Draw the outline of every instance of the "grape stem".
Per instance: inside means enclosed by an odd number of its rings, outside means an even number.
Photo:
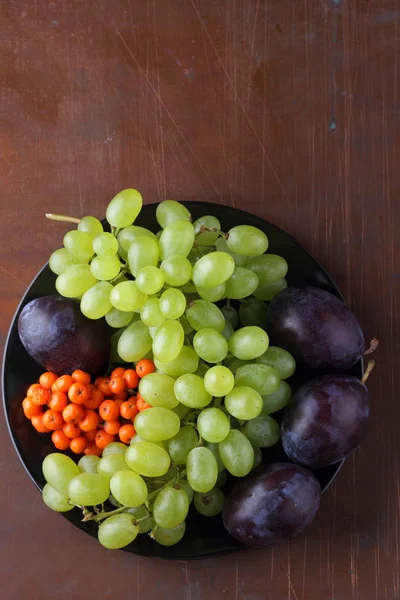
[[[55,214],[51,213],[46,213],[45,216],[47,219],[57,221],[64,222],[77,223],[81,222],[79,218],[71,217],[71,216]]]
[[[365,384],[367,381],[370,375],[376,364],[374,360],[370,360],[368,363],[367,368],[361,380],[361,383]]]
[[[82,521],[85,522],[92,520],[96,521],[96,522],[104,519],[110,516],[121,513],[122,512],[128,508],[125,506],[123,506],[111,511],[104,511],[99,513],[95,515],[91,513],[83,517]]]
[[[369,348],[365,351],[363,352],[363,356],[365,356],[373,353],[377,348],[379,344],[379,340],[375,338],[373,338],[370,343],[370,344]]]

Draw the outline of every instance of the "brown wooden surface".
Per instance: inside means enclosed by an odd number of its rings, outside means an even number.
[[[400,255],[400,70],[400,2],[395,0],[144,0],[6,0],[2,2],[1,55],[0,339],[3,346],[13,312],[27,285],[55,247],[59,246],[64,226],[45,222],[44,212],[103,215],[106,202],[123,187],[138,187],[147,203],[165,198],[206,200],[244,208],[279,224],[308,248],[329,270],[362,322],[366,337],[379,336],[378,366],[370,380],[373,406],[369,438],[345,465],[332,488],[324,495],[321,512],[309,532],[288,545],[193,563],[168,563],[107,551],[57,515],[47,510],[19,463],[2,421],[1,426],[0,595],[5,600],[37,600],[58,598],[216,600],[396,600],[400,598],[399,561],[400,471],[398,375],[399,371]]]

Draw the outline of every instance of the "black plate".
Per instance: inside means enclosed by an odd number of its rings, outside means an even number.
[[[45,484],[41,469],[41,464],[44,457],[55,450],[49,436],[37,433],[22,413],[21,403],[30,384],[36,381],[43,369],[28,356],[19,339],[17,327],[17,319],[24,305],[32,299],[55,292],[54,284],[55,276],[46,265],[39,273],[30,286],[17,309],[7,339],[3,364],[3,397],[4,409],[10,434],[19,458],[34,484],[41,490]],[[243,211],[226,206],[199,202],[187,203],[194,219],[211,213],[219,219],[225,231],[236,225],[245,224],[256,226],[266,233],[270,242],[269,251],[283,256],[289,264],[289,272],[287,278],[289,285],[311,285],[320,287],[342,297],[331,278],[316,260],[289,235],[269,222]],[[207,518],[194,513],[188,516],[186,534],[181,542],[174,546],[166,548],[155,543],[146,535],[141,535],[126,550],[142,555],[163,558],[186,560],[220,555],[241,549],[245,546],[231,538],[225,530],[219,517]],[[159,228],[155,218],[156,204],[145,205],[135,224],[146,227],[156,232]],[[97,525],[92,522],[81,523],[81,513],[77,508],[62,515],[88,534],[97,536]],[[329,486],[342,463],[319,470],[316,474],[324,491]],[[264,452],[263,461],[286,460],[280,445]],[[312,378],[313,374],[300,368],[290,382],[295,389],[304,381]],[[361,360],[351,371],[357,376],[362,377],[362,365]]]

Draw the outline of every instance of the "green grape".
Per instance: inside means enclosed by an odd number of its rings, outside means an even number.
[[[136,278],[136,284],[138,289],[142,292],[149,295],[155,294],[159,292],[162,288],[164,284],[164,277],[160,269],[154,266],[145,266],[138,271]]]
[[[187,220],[177,220],[169,223],[164,229],[159,240],[160,256],[163,261],[168,258],[178,255],[178,256],[187,257],[193,245],[194,239],[194,229],[192,223]]]
[[[200,413],[197,420],[197,428],[201,437],[208,442],[213,443],[218,443],[227,437],[230,429],[230,422],[228,417],[221,409],[213,407],[203,409]]]
[[[216,487],[206,493],[198,493],[198,492],[194,494],[194,505],[197,511],[202,515],[212,517],[217,515],[221,513],[224,505],[225,497],[222,491],[217,487]]]
[[[49,266],[52,272],[59,275],[65,272],[68,267],[73,265],[80,264],[84,262],[72,256],[65,248],[61,248],[54,251],[51,255],[49,261]]]
[[[260,284],[269,284],[282,279],[286,276],[288,269],[288,265],[285,259],[280,256],[272,254],[266,254],[252,258],[251,258],[247,264],[247,268],[252,270],[257,276]]]
[[[281,279],[272,283],[264,284],[260,284],[253,294],[255,297],[261,300],[268,301],[272,300],[278,293],[287,287],[287,283],[286,279]]]
[[[252,445],[245,435],[240,431],[232,428],[227,437],[219,445],[219,451],[222,462],[229,473],[236,477],[243,477],[251,471],[254,461],[254,451]]]
[[[98,532],[98,539],[101,545],[108,549],[119,549],[128,545],[134,541],[139,532],[138,526],[134,524],[134,518],[130,515],[125,513],[111,516],[104,520],[99,527]]]
[[[146,501],[148,494],[147,485],[140,475],[128,469],[122,469],[115,472],[110,481],[110,486],[111,492],[114,497],[120,504],[131,507],[137,507],[142,505]],[[121,455],[110,455],[108,458],[120,456]]]
[[[177,414],[171,410],[163,407],[152,407],[154,408],[144,410],[137,415],[135,419],[135,428],[138,434],[140,435],[150,442],[154,441],[157,442],[166,440],[176,435],[180,428],[180,420]]]
[[[216,484],[217,487],[221,488],[225,486],[227,482],[227,472],[221,460],[222,469],[218,476]],[[218,458],[219,456],[219,451],[218,453]]]
[[[134,471],[144,477],[158,477],[167,473],[170,466],[170,458],[166,450],[157,444],[146,441],[136,441],[131,444],[126,452],[125,459],[128,466]],[[146,413],[150,413],[153,409],[148,409],[138,415]],[[135,428],[136,426],[136,418],[135,420]]]
[[[112,307],[110,299],[110,294],[113,288],[113,287],[109,282],[101,281],[96,284],[85,292],[82,297],[80,303],[80,308],[83,315],[91,319],[99,319],[105,316],[109,312]]]
[[[119,310],[129,312],[140,310],[147,300],[147,295],[141,292],[134,281],[126,281],[116,284],[115,286],[110,294],[110,299],[113,306]]]
[[[78,466],[81,472],[97,473],[97,467],[100,460],[101,459],[97,456],[93,455],[83,455],[79,461],[78,462]],[[104,456],[104,452],[103,450],[103,454]]]
[[[156,219],[159,224],[163,229],[169,224],[177,220],[186,220],[190,221],[191,217],[190,213],[186,207],[182,204],[176,201],[172,200],[166,200],[159,203],[156,210]]]
[[[132,362],[140,360],[142,358],[151,350],[152,342],[148,327],[140,321],[136,321],[125,329],[118,341],[117,348],[118,354],[124,362]]]
[[[228,341],[234,332],[234,330],[230,322],[228,321],[226,321],[222,334],[225,338]]]
[[[119,341],[123,334],[126,330],[126,328],[122,328],[117,330],[111,335],[110,340],[110,363],[115,363],[122,364],[127,362],[119,356],[118,351],[118,345]]]
[[[285,381],[281,381],[278,390],[272,394],[267,395],[263,396],[263,410],[262,412],[267,414],[276,412],[280,410],[286,406],[292,396],[292,391],[289,385]]]
[[[230,370],[224,366],[214,366],[208,370],[204,377],[204,384],[207,391],[211,396],[221,397],[225,396],[233,389],[235,381],[234,376]]]
[[[206,391],[203,379],[199,376],[195,374],[186,374],[181,376],[175,381],[174,388],[175,395],[181,403],[192,408],[203,408],[211,402],[212,396]]]
[[[155,366],[164,373],[172,377],[178,377],[185,374],[195,373],[198,368],[199,362],[199,357],[191,346],[183,346],[177,357],[173,360],[165,363],[157,360],[157,359],[154,360]]]
[[[243,428],[243,434],[255,445],[262,448],[270,447],[276,444],[280,438],[280,428],[277,422],[267,414],[261,413],[258,417],[247,422]]]
[[[160,268],[164,276],[165,282],[167,284],[175,287],[179,287],[185,285],[190,280],[192,272],[192,266],[187,258],[177,255],[172,255],[161,262]]]
[[[269,346],[265,353],[255,360],[258,363],[274,367],[278,372],[281,379],[286,379],[290,377],[294,374],[296,368],[296,364],[294,359],[290,353],[283,349],[275,346]]]
[[[190,324],[189,323],[186,316],[184,315],[182,315],[179,319],[179,321],[181,324],[184,330],[185,335],[187,335],[193,332],[194,331]]]
[[[233,359],[228,366],[228,367],[234,375],[237,371],[242,365],[253,364],[254,364],[254,362],[249,360],[243,360],[237,359],[233,357]]]
[[[142,207],[142,196],[136,189],[125,189],[118,193],[109,203],[106,210],[106,218],[110,225],[119,228],[126,227],[132,224],[138,215]]]
[[[174,393],[174,379],[166,374],[153,372],[147,375],[140,380],[139,387],[139,392],[141,396],[145,401],[153,406],[159,406],[172,409],[177,406],[179,402]]]
[[[262,395],[272,394],[278,390],[280,383],[280,378],[277,370],[269,365],[252,363],[254,364],[241,365],[237,370],[235,376],[235,385],[240,386],[247,386],[252,388]]]
[[[117,240],[113,234],[107,232],[103,232],[99,235],[93,238],[93,248],[94,252],[98,255],[115,255],[118,251],[118,244]]]
[[[117,473],[127,468],[124,455],[117,453],[112,453],[102,457],[99,463],[97,468],[97,472],[105,477],[109,480]],[[118,500],[117,496],[111,490],[115,498]]]
[[[171,319],[178,319],[185,312],[186,306],[186,299],[183,293],[179,290],[172,288],[163,292],[160,298],[160,309],[162,313],[166,318]]]
[[[229,350],[233,355],[242,360],[252,360],[259,357],[267,350],[269,342],[268,336],[264,330],[256,326],[247,326],[235,331],[229,340]]]
[[[202,378],[203,378],[208,371],[210,367],[205,363],[203,361],[199,361],[199,365],[197,371],[194,373]]]
[[[256,446],[253,445],[254,456],[254,460],[252,470],[256,469],[258,467],[262,464],[262,453],[260,448]]]
[[[261,395],[255,390],[250,387],[243,386],[234,387],[234,388],[225,398],[225,407],[231,415],[240,420],[248,420],[253,419],[261,413],[263,404]]]
[[[134,444],[140,442],[144,442],[149,443],[145,438],[140,436],[141,435],[136,434],[131,440],[130,444]],[[154,441],[150,443],[163,449],[165,449],[164,443],[162,442],[154,442]],[[104,450],[103,453],[104,455]]]
[[[133,241],[139,237],[149,237],[157,241],[157,237],[149,230],[139,226],[132,225],[123,229],[118,233],[117,238],[119,249],[119,253],[122,258],[126,260],[128,253],[129,247]]]
[[[135,520],[141,520],[137,524],[140,534],[146,533],[150,531],[155,525],[154,520],[149,512],[145,506],[141,505],[142,506],[128,508],[124,513],[131,515]]]
[[[189,454],[187,461],[187,477],[189,484],[194,491],[205,493],[211,490],[215,485],[218,475],[218,469],[217,462],[214,455],[209,448],[203,446],[194,448]]]
[[[242,326],[258,326],[264,329],[266,324],[268,305],[264,302],[254,297],[250,297],[243,300],[239,309],[239,315]]]
[[[102,475],[88,472],[84,472],[77,475],[71,479],[68,485],[68,497],[76,504],[86,506],[94,506],[102,503],[106,501],[110,493],[109,480]]]
[[[221,225],[218,219],[213,216],[208,215],[198,218],[193,224],[197,243],[204,246],[209,246],[214,244],[219,237],[219,233],[221,229]],[[215,230],[217,231],[204,231],[204,229]]]
[[[61,274],[57,277],[55,285],[59,294],[65,297],[76,298],[81,296],[91,287],[97,282],[96,278],[92,275],[89,265],[79,264],[70,266]]]
[[[206,328],[197,332],[193,340],[193,346],[197,354],[205,361],[211,363],[217,363],[222,361],[226,356],[228,352],[228,343],[223,335],[214,329]]]
[[[70,457],[60,453],[52,453],[46,456],[42,464],[42,469],[44,477],[47,483],[58,492],[65,495],[68,494],[68,487],[69,483],[74,477],[80,473],[79,467],[76,464]]]
[[[159,299],[155,297],[150,297],[146,302],[140,309],[140,318],[147,326],[152,327],[158,327],[165,321],[165,317],[163,316],[161,312],[159,303]]]
[[[131,321],[134,315],[134,311],[121,311],[114,307],[111,307],[110,311],[105,315],[105,319],[109,326],[118,329],[127,326]]]
[[[166,442],[166,447],[173,463],[182,465],[186,463],[189,452],[198,445],[198,436],[194,428],[190,426],[183,426],[175,436]]]
[[[179,404],[179,405],[173,409],[171,410],[177,414],[181,421],[187,415],[190,410],[190,408],[180,403]]]
[[[184,521],[188,513],[189,507],[189,501],[186,492],[182,489],[175,489],[175,487],[169,486],[160,491],[155,500],[153,508],[153,516],[156,524],[164,528],[172,528]]]
[[[92,237],[99,235],[103,232],[103,227],[101,222],[96,218],[92,216],[86,216],[81,219],[78,224],[77,227],[78,230],[89,233]]]
[[[94,253],[92,243],[93,238],[92,235],[86,232],[77,230],[71,230],[65,234],[63,241],[65,247],[68,252],[73,256],[81,261],[86,262],[92,257]]]
[[[186,478],[182,480],[178,480],[177,483],[178,484],[180,488],[184,490],[187,496],[189,501],[189,505],[190,505],[192,501],[194,496],[194,492],[190,486]]]
[[[96,279],[108,281],[114,279],[119,273],[121,269],[121,265],[118,257],[114,254],[115,255],[102,255],[94,257],[90,265],[90,269],[92,274]]]
[[[221,285],[215,287],[197,286],[196,288],[197,292],[202,299],[212,302],[216,302],[220,300],[226,296],[225,292],[226,290],[226,284],[222,283]]]
[[[229,249],[225,239],[223,237],[219,237],[215,243],[216,250],[220,252],[224,252],[230,255],[234,259],[235,265],[239,267],[242,266],[246,266],[249,257],[237,254],[233,252]]]
[[[42,498],[45,504],[52,510],[58,512],[66,512],[72,510],[74,507],[74,505],[70,503],[67,495],[60,493],[52,487],[47,482],[43,489]]]
[[[219,308],[210,302],[205,300],[194,300],[186,311],[186,317],[189,323],[194,330],[198,331],[205,328],[211,328],[221,332],[223,331],[225,324],[225,319],[223,314]]]
[[[128,252],[128,261],[130,272],[136,277],[138,273],[143,267],[150,266],[157,266],[159,258],[159,250],[157,242],[150,237],[142,236],[133,241],[130,246]]]
[[[229,305],[225,305],[225,306],[221,308],[221,312],[223,313],[225,320],[230,322],[234,330],[235,329],[236,329],[239,323],[239,316],[237,310],[233,307]]]
[[[173,360],[178,356],[182,349],[184,341],[184,333],[183,328],[179,321],[170,319],[168,319],[158,327],[153,340],[153,352],[156,359],[162,362],[169,362]]]
[[[225,467],[221,460],[219,452],[219,447],[217,443],[213,443],[207,442],[203,445],[211,451],[215,458],[217,463],[217,469],[219,474],[223,472],[225,469]]]
[[[153,535],[155,541],[161,545],[168,547],[176,544],[184,537],[186,526],[184,522],[177,525],[176,527],[168,529],[164,528],[158,526]]]
[[[212,252],[200,258],[194,265],[192,273],[192,281],[196,286],[204,286],[215,287],[227,281],[231,276],[235,267],[234,259],[227,253],[215,251],[217,252]]]
[[[227,298],[236,299],[242,299],[252,294],[258,288],[258,278],[251,270],[244,267],[235,267],[235,268],[231,276],[226,283],[226,287],[225,294]]]
[[[251,257],[261,255],[267,250],[269,242],[267,236],[259,229],[255,227],[247,225],[239,225],[229,230],[226,242],[228,247],[233,252],[245,256]]]
[[[109,444],[103,449],[102,456],[103,457],[116,454],[124,456],[128,447],[126,444],[119,442],[112,442]]]

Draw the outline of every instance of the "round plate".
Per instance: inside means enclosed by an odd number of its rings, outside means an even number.
[[[46,265],[38,274],[24,296],[15,314],[7,339],[3,364],[3,403],[9,431],[17,453],[33,483],[41,490],[45,483],[41,469],[42,459],[55,450],[49,436],[37,433],[22,412],[21,403],[30,384],[36,381],[43,370],[26,352],[19,339],[17,324],[19,314],[25,304],[35,298],[55,292],[55,276]],[[339,291],[327,273],[315,259],[289,235],[269,222],[243,211],[226,206],[199,202],[186,203],[194,219],[211,213],[218,218],[224,231],[241,224],[253,225],[266,233],[270,243],[268,251],[283,256],[290,266],[287,278],[289,285],[309,285],[316,286],[342,297]],[[225,531],[220,517],[208,518],[191,511],[188,517],[186,533],[182,541],[171,547],[164,547],[152,541],[148,535],[140,535],[126,550],[142,555],[163,558],[186,560],[220,555],[242,549],[243,545],[235,540]],[[146,227],[155,232],[159,230],[155,215],[157,203],[144,206],[135,224]],[[97,537],[97,525],[92,522],[82,523],[82,516],[78,508],[62,515],[88,534]],[[319,470],[316,474],[323,490],[328,487],[342,464],[338,464]],[[313,377],[313,373],[299,367],[294,377],[289,381],[294,389]],[[280,444],[263,452],[263,462],[286,459]],[[362,376],[362,361],[350,371],[358,377]]]

